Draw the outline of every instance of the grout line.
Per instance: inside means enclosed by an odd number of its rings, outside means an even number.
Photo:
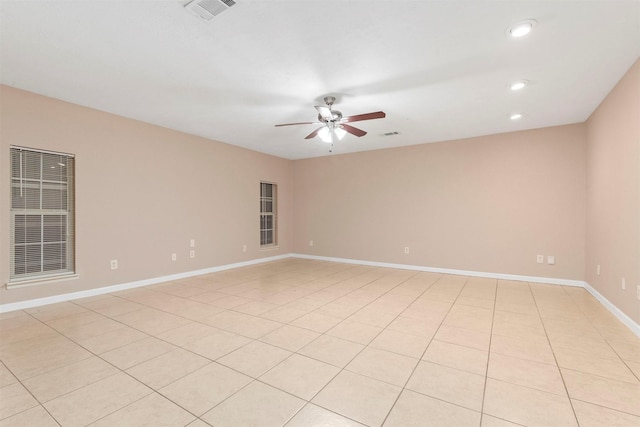
[[[545,323],[542,318],[536,297],[532,289],[531,288],[531,284],[528,284],[529,289],[534,301],[535,306],[539,317],[541,321],[543,329],[545,333],[545,337],[554,358],[555,364],[563,384],[570,407],[577,425],[579,426],[580,424],[572,401],[563,375],[554,350],[548,335],[547,330]],[[571,299],[575,303],[576,302]]]
[[[494,301],[492,313],[491,326],[489,334],[489,339],[487,357],[487,362],[486,366],[484,382],[482,399],[481,406],[481,411],[480,424],[481,426],[485,414],[484,409],[486,394],[487,385],[489,376],[489,366],[491,359],[491,348],[493,333],[493,328],[495,320],[496,307],[497,303],[499,286],[499,281],[500,280],[496,279],[495,284]]]

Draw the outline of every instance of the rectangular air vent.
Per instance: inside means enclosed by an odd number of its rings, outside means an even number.
[[[399,133],[398,131],[395,131],[391,132],[383,133],[383,136],[389,136],[398,135]]]
[[[231,0],[194,0],[185,5],[186,9],[195,14],[205,21],[209,21],[216,16],[235,5],[235,1]]]

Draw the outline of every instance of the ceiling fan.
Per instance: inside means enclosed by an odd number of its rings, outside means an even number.
[[[333,144],[336,140],[340,140],[348,133],[360,137],[366,135],[366,132],[362,130],[347,124],[347,123],[366,120],[377,119],[386,117],[385,113],[381,111],[345,117],[339,111],[331,109],[336,99],[334,96],[325,96],[324,100],[327,106],[315,106],[318,113],[318,122],[304,122],[280,124],[276,125],[276,127],[296,125],[313,124],[324,124],[304,138],[309,139],[319,136],[325,142]]]

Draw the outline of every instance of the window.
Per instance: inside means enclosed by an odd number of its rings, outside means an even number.
[[[48,152],[16,147],[11,147],[11,200],[10,221],[11,225],[10,240],[10,281],[16,282],[23,279],[40,278],[74,273],[74,159],[72,155]]]
[[[270,246],[274,246],[277,244],[276,223],[276,200],[277,188],[276,184],[261,182],[260,187],[260,243],[261,247]]]

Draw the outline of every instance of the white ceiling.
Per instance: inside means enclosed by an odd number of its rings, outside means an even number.
[[[182,5],[187,0],[0,0],[0,71],[3,84],[204,137],[290,159],[329,155],[328,146],[318,139],[304,140],[316,125],[274,127],[275,123],[314,121],[324,95],[336,95],[336,107],[346,116],[384,110],[387,118],[353,123],[369,133],[360,139],[349,134],[334,146],[334,154],[462,138],[585,121],[640,54],[640,1],[596,0],[510,1],[464,0],[241,0],[208,23],[187,12]],[[531,17],[539,22],[532,33],[520,39],[511,39],[504,33],[511,24]],[[517,79],[528,79],[531,85],[519,92],[511,92],[506,85]],[[507,116],[516,110],[525,114],[522,120],[512,122]],[[385,138],[382,134],[394,131],[401,134]]]

